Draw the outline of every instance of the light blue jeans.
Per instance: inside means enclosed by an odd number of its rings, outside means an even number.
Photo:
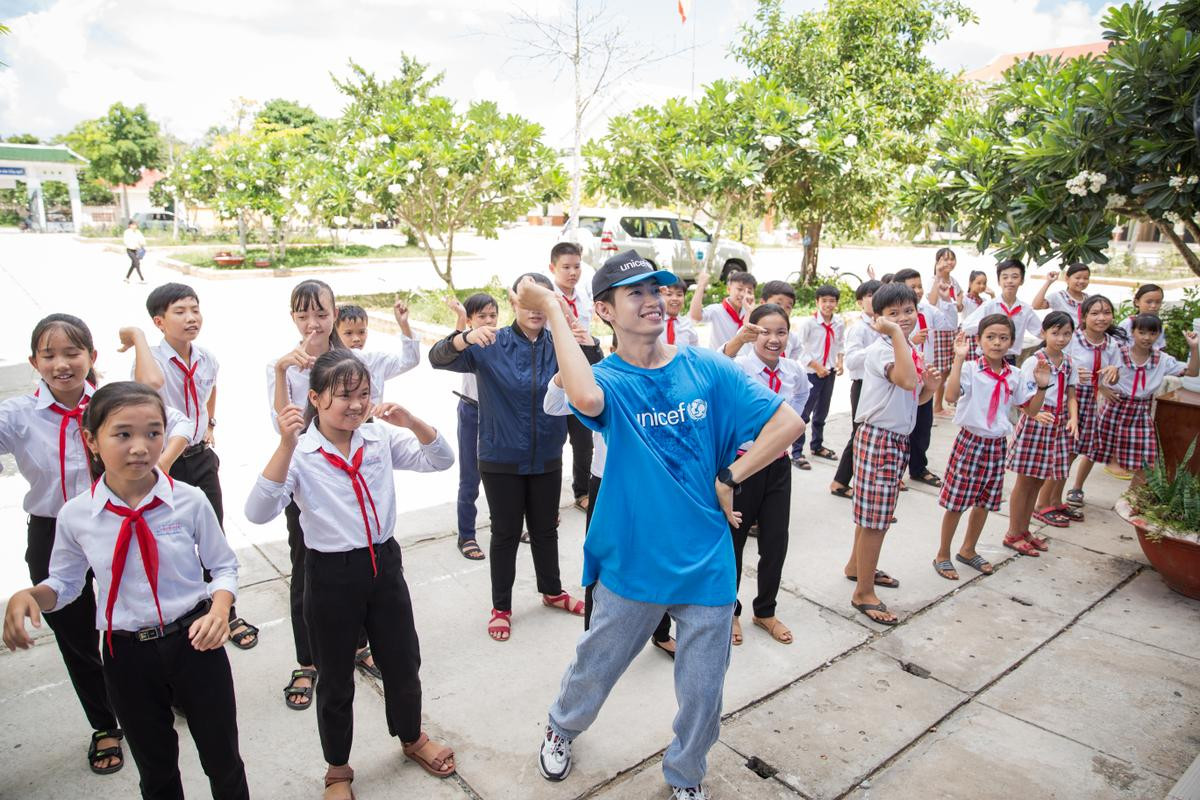
[[[673,667],[678,710],[673,725],[675,736],[663,757],[663,770],[667,783],[678,788],[700,786],[706,772],[707,754],[718,739],[724,679],[730,659],[733,604],[715,607],[696,605],[659,605],[625,599],[597,582],[589,630],[579,639],[575,657],[564,676],[559,695],[549,710],[549,725],[561,736],[573,741],[593,723],[613,686],[643,648],[666,611],[677,624],[677,651]]]

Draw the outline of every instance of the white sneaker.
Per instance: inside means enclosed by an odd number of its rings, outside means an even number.
[[[709,796],[704,787],[701,785],[689,788],[675,787],[671,787],[673,792],[672,796],[673,800],[709,800]]]
[[[539,772],[545,779],[556,782],[565,779],[570,772],[572,759],[571,752],[571,741],[561,737],[547,724],[544,739],[541,745],[539,756]]]

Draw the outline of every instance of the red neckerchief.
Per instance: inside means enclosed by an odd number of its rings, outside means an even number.
[[[198,434],[198,427],[200,414],[198,392],[195,380],[195,374],[199,364],[198,360],[193,362],[189,370],[177,357],[172,356],[170,360],[183,374],[183,392],[185,400],[185,416],[191,417],[190,405],[194,402],[196,417],[193,438]]]
[[[674,344],[676,336],[675,325],[677,318],[674,316],[668,316],[666,331],[666,339],[668,344]]]
[[[567,297],[565,293],[562,293],[562,297],[571,309],[572,313],[577,320],[579,317],[579,313],[577,307],[576,300]]]
[[[916,371],[918,379],[918,385],[913,389],[914,398],[918,398],[920,389],[920,385],[923,381],[922,376],[924,371],[923,366],[923,361],[917,352],[916,348],[910,344],[910,351],[914,367]]]
[[[1055,408],[1056,424],[1060,420],[1062,415],[1066,381],[1065,372],[1069,368],[1066,354],[1062,356],[1063,362],[1059,367],[1055,367],[1044,350],[1037,350],[1037,357],[1042,360],[1046,361],[1057,374],[1057,400]]]
[[[111,573],[112,579],[107,600],[105,613],[107,625],[106,639],[112,656],[112,616],[128,554],[131,539],[136,536],[147,580],[151,590],[160,622],[160,630],[164,623],[157,590],[159,563],[157,545],[153,534],[144,518],[144,514],[163,504],[161,497],[155,496],[150,502],[135,510],[116,505],[110,500],[106,502],[105,509],[123,518],[117,537],[112,559]]]
[[[981,372],[996,381],[989,403],[987,421],[989,428],[994,424],[1002,399],[1006,402],[1011,400],[1012,391],[1007,382],[1007,378],[1012,370],[1006,362],[1001,373],[996,373],[988,363],[986,357],[980,357],[977,363]]]
[[[1092,351],[1093,357],[1092,381],[1091,385],[1096,388],[1099,384],[1099,375],[1102,365],[1102,356],[1107,347],[1108,342],[1107,333],[1105,336],[1105,341],[1099,345],[1093,345],[1086,337],[1081,330],[1075,334],[1081,344]]]
[[[928,329],[927,321],[924,313],[918,311],[917,315],[919,330],[924,331]]]
[[[1076,302],[1071,296],[1068,291],[1064,290],[1062,294],[1068,305],[1075,311],[1077,318],[1077,328],[1082,326],[1082,302]]]
[[[59,428],[59,446],[58,450],[60,469],[60,483],[64,501],[68,499],[65,481],[65,453],[67,429],[71,420],[76,422],[84,448],[85,460],[88,456],[88,449],[86,439],[82,432],[81,417],[90,398],[85,392],[75,408],[69,410],[57,402],[52,403],[49,407],[51,411],[58,414],[62,417]]]
[[[1019,303],[1010,309],[1006,306],[1003,301],[997,301],[999,306],[1010,319],[1014,317],[1021,312],[1023,306]]]
[[[949,297],[952,299],[956,299],[956,291],[952,282],[949,286]]]
[[[737,324],[739,328],[743,325],[743,318],[735,310],[726,298],[722,302],[722,304],[728,314]]]
[[[822,360],[822,366],[827,368],[829,355],[834,336],[834,329],[832,324],[820,320],[817,316],[817,312],[814,312],[814,317],[825,330],[825,335]]]
[[[782,383],[778,366],[774,369],[764,366],[763,372],[767,374],[767,385],[773,392],[777,394],[781,391]]]
[[[976,306],[982,305],[982,297],[978,295],[968,292],[965,296],[966,298],[971,300]]]
[[[322,448],[317,450],[330,464],[346,473],[349,477],[360,508],[373,570],[373,574],[377,576],[377,565],[368,518],[366,512],[366,505],[369,501],[375,520],[376,526],[381,532],[381,527],[373,499],[365,479],[361,474],[360,469],[363,457],[364,447],[360,445],[359,449],[355,452],[349,464],[340,456],[329,453]]]
[[[1157,368],[1159,352],[1152,349],[1146,361],[1141,365],[1135,365],[1132,361],[1132,354],[1130,348],[1123,348],[1123,358],[1126,365],[1134,371],[1134,375],[1130,395],[1131,399],[1137,399],[1137,393],[1139,389],[1139,379],[1143,390],[1147,389],[1147,379],[1146,370],[1147,366],[1152,369]]]

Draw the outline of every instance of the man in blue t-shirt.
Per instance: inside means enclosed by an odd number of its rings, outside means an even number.
[[[677,282],[673,273],[658,270],[632,250],[608,259],[592,280],[596,314],[613,328],[618,342],[617,352],[592,368],[573,341],[568,321],[555,294],[528,280],[518,286],[521,306],[544,309],[553,334],[560,373],[553,378],[564,390],[578,419],[604,437],[608,450],[604,477],[584,547],[584,585],[595,584],[593,613],[550,715],[539,757],[539,770],[547,780],[563,780],[571,768],[571,741],[589,727],[618,678],[640,651],[666,611],[677,621],[676,694],[680,700],[674,738],[663,759],[664,774],[677,799],[703,800],[707,752],[718,739],[723,683],[729,660],[736,585],[735,562],[729,526],[740,523],[732,499],[741,482],[771,462],[797,438],[803,426],[798,415],[762,385],[749,381],[730,359],[702,348],[677,348],[660,340],[666,314],[657,287]],[[735,459],[739,443],[755,440],[743,457]],[[671,508],[671,525],[662,525],[661,508]]]

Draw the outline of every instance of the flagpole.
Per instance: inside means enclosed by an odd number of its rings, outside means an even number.
[[[695,11],[693,5],[691,18],[693,34],[692,53],[691,78],[691,88],[690,95],[693,100],[695,99],[695,81],[696,59],[696,32]]]

